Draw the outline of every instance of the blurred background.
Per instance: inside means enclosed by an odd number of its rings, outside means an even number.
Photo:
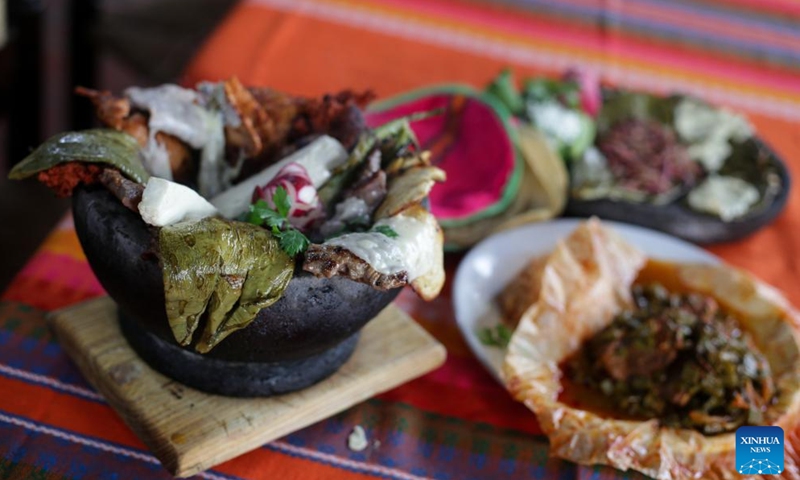
[[[463,82],[482,89],[505,67],[512,67],[518,79],[538,74],[556,78],[569,68],[590,68],[614,85],[663,93],[681,91],[746,113],[764,140],[791,162],[790,153],[800,149],[800,4],[796,0],[228,0],[0,0],[0,233],[0,292],[69,207],[69,200],[58,199],[35,181],[8,182],[7,170],[47,137],[64,130],[88,128],[94,123],[90,102],[71,93],[76,85],[119,93],[126,87],[174,82],[190,86],[201,80],[220,80],[235,75],[245,84],[268,86],[293,94],[314,96],[343,89],[372,89],[382,98],[431,84]],[[768,235],[784,238],[777,230]]]
[[[65,130],[87,128],[93,125],[93,110],[89,101],[71,94],[76,84],[118,92],[131,85],[145,86],[176,81],[198,48],[235,2],[235,0],[18,0],[0,1],[0,122],[0,268],[0,292],[4,288],[70,206],[70,199],[59,199],[34,179],[16,183],[7,179],[8,170],[34,147],[51,135]]]

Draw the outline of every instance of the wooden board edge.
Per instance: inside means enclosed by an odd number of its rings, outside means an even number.
[[[178,468],[180,455],[178,451],[169,447],[165,448],[162,442],[157,441],[158,435],[155,426],[149,422],[142,420],[143,416],[138,414],[135,409],[126,407],[126,402],[118,396],[112,387],[96,381],[95,377],[100,375],[101,370],[94,360],[80,352],[78,335],[64,318],[73,312],[82,310],[88,307],[101,308],[108,308],[116,315],[116,304],[108,297],[100,297],[52,312],[46,318],[46,322],[69,357],[77,366],[85,379],[101,394],[112,409],[158,459],[164,468],[174,475]],[[141,418],[133,422],[132,418]],[[120,330],[119,335],[123,337]]]
[[[206,455],[203,461],[196,461],[206,453],[194,454],[187,450],[180,451],[172,443],[160,441],[161,436],[155,425],[146,420],[147,416],[142,414],[141,409],[131,405],[117,395],[113,386],[95,380],[107,372],[97,364],[97,357],[90,357],[82,352],[80,335],[67,319],[77,311],[83,314],[116,315],[116,304],[108,297],[99,297],[52,312],[46,316],[46,322],[69,357],[77,366],[88,382],[104,396],[109,405],[160,461],[165,469],[177,477],[186,477],[194,475],[257,448],[262,445],[348,409],[370,398],[421,376],[439,367],[445,362],[447,354],[445,347],[404,311],[392,303],[386,309],[394,309],[404,317],[405,327],[414,330],[414,334],[424,337],[429,342],[421,348],[399,357],[392,366],[390,373],[400,373],[389,382],[380,383],[374,379],[367,382],[371,385],[362,391],[358,385],[348,385],[340,388],[337,394],[350,399],[345,402],[330,402],[334,407],[320,410],[303,421],[278,430],[268,437],[256,437],[220,455],[210,458]],[[379,372],[370,372],[369,376],[382,374],[386,376],[386,369]],[[152,370],[144,361],[144,367]],[[153,374],[162,375],[154,370]]]
[[[337,394],[352,399],[345,406],[322,409],[302,421],[278,430],[268,437],[256,437],[241,442],[237,449],[225,453],[209,459],[203,445],[197,445],[196,449],[183,451],[179,456],[179,465],[173,473],[176,477],[183,478],[192,476],[259,447],[265,444],[330,417],[355,406],[368,399],[404,384],[430,372],[444,364],[447,355],[446,348],[399,307],[395,307],[406,317],[407,328],[415,328],[417,334],[424,335],[431,342],[423,349],[417,350],[399,358],[393,366],[391,372],[400,372],[413,370],[413,372],[396,377],[391,381],[362,392],[355,386],[351,385],[345,388],[338,389]],[[372,372],[371,375],[385,375],[387,371],[383,370],[379,372]],[[340,403],[331,401],[328,405],[337,405]],[[193,460],[205,456],[204,461]],[[378,385],[373,379],[370,384]]]

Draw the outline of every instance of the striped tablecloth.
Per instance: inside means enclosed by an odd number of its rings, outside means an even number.
[[[800,161],[800,3],[790,0],[513,0],[493,2],[442,0],[368,0],[363,2],[308,0],[249,0],[237,5],[201,50],[186,74],[185,83],[237,75],[246,84],[261,84],[300,94],[315,94],[345,88],[374,88],[381,97],[432,83],[459,81],[481,86],[505,66],[512,65],[520,75],[555,74],[570,66],[588,66],[620,85],[663,92],[681,90],[746,111],[764,138],[787,160],[796,179]],[[550,457],[533,415],[507,396],[471,355],[454,324],[448,284],[441,298],[426,305],[405,291],[397,302],[448,348],[448,362],[436,371],[327,420],[262,447],[201,475],[206,478],[267,478],[296,479],[381,477],[390,478],[543,478],[584,479],[641,478],[606,468],[579,467]],[[44,326],[43,313],[104,293],[86,263],[68,217],[57,227],[4,294],[0,306],[0,478],[170,478],[153,457],[99,395],[85,381]],[[781,288],[794,303],[800,305],[800,189],[795,188],[785,213],[774,224],[745,241],[711,248],[714,253]],[[364,453],[350,452],[345,439],[354,425],[362,425],[381,446]],[[451,278],[458,258],[447,259]]]

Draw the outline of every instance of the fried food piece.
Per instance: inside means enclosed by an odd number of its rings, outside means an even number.
[[[366,127],[361,110],[375,95],[370,91],[357,94],[348,90],[318,98],[297,97],[265,87],[249,87],[243,90],[238,80],[232,79],[225,83],[226,98],[242,119],[242,126],[235,128],[226,128],[226,147],[238,146],[250,160],[243,165],[239,179],[247,178],[290,153],[289,147],[296,143],[324,134],[334,137],[348,150],[352,148]]]
[[[503,320],[508,326],[515,328],[526,310],[532,305],[538,301],[542,278],[544,268],[547,262],[547,256],[538,257],[529,262],[526,266],[504,289],[497,297],[497,301],[501,311]]]
[[[361,111],[369,102],[375,98],[375,94],[371,91],[357,93],[350,90],[345,90],[333,95],[327,94],[320,98],[305,99],[301,101],[298,115],[293,122],[291,139],[299,138],[312,133],[325,133],[339,140],[348,151],[357,143],[359,136],[366,127]]]
[[[117,130],[123,131],[125,120],[130,114],[131,108],[130,101],[126,98],[116,97],[108,91],[99,91],[79,86],[75,88],[75,93],[81,96],[88,97],[95,107],[97,117],[103,124],[108,126]]]
[[[126,97],[116,97],[108,91],[99,91],[81,87],[75,87],[76,94],[89,98],[94,105],[99,120],[105,125],[116,130],[127,133],[135,138],[141,147],[145,148],[150,138],[148,123],[148,118],[145,114],[138,112],[132,112],[130,102]],[[166,149],[174,178],[179,181],[189,179],[193,171],[190,148],[175,136],[161,132],[156,132],[155,139]]]
[[[245,163],[239,178],[245,178],[273,163],[284,154],[287,146],[315,135],[327,134],[337,139],[348,149],[355,145],[360,135],[366,128],[361,109],[376,96],[370,91],[358,93],[348,90],[318,98],[295,97],[272,89],[260,87],[246,87],[235,77],[223,82],[225,98],[240,119],[239,125],[225,125],[226,148],[228,160],[232,163],[243,156],[252,160]],[[89,98],[95,106],[97,116],[105,126],[131,134],[144,148],[151,140],[147,114],[134,110],[128,98],[114,96],[109,92],[79,87],[74,91],[79,95]],[[177,181],[189,179],[195,167],[189,146],[175,136],[157,131],[155,138],[167,151],[173,175]]]
[[[254,157],[260,154],[264,148],[264,144],[258,128],[267,129],[272,121],[268,116],[264,108],[256,99],[251,92],[242,85],[238,78],[234,77],[224,82],[223,86],[226,98],[231,106],[236,112],[240,119],[240,125],[236,127],[228,125],[225,126],[226,146],[240,149],[246,157]]]

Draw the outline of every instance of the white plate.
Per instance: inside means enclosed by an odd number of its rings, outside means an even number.
[[[566,237],[584,220],[578,219],[560,219],[554,221],[527,225],[491,236],[478,244],[463,259],[456,273],[453,290],[453,301],[456,320],[462,333],[473,352],[498,381],[504,354],[503,349],[483,345],[477,337],[477,332],[484,327],[496,326],[500,319],[499,311],[495,303],[496,296],[533,258],[550,252],[559,240]],[[642,250],[650,258],[691,263],[720,263],[717,257],[694,245],[663,233],[617,222],[604,221],[628,241]]]

